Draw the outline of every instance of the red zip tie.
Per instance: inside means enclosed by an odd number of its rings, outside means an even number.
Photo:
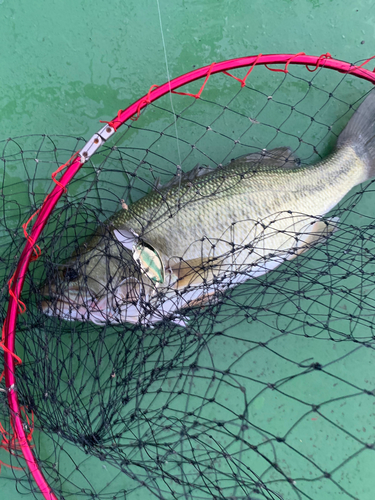
[[[64,164],[59,167],[51,176],[52,179],[58,186],[64,190],[64,194],[65,193],[67,192],[67,188],[60,183],[56,178],[57,174],[62,170],[67,167],[70,162],[77,157],[77,156],[79,152],[77,150],[77,152],[73,154],[71,158]]]
[[[2,436],[2,440],[0,444],[2,448],[4,444],[9,444],[9,439],[5,436],[10,435],[4,428],[0,421],[0,433]]]
[[[35,255],[31,257],[30,261],[34,261],[38,259],[41,255],[41,250],[39,246],[35,244],[35,242],[31,236],[27,233],[27,227],[31,220],[37,215],[40,210],[40,207],[28,220],[27,222],[22,225],[25,237],[28,241],[33,247],[33,251]]]
[[[292,60],[301,55],[307,55],[303,52],[301,52],[294,55],[290,58],[288,60],[285,65],[284,69],[273,69],[267,66],[267,64],[265,64],[265,67],[269,70],[275,72],[279,72],[288,73],[288,67]]]
[[[18,466],[13,466],[9,464],[7,464],[1,460],[0,461],[0,474],[1,472],[1,467],[4,466],[11,469],[23,471],[24,469],[25,468],[16,467]],[[0,448],[7,449],[4,446],[0,445]]]
[[[142,100],[139,102],[136,115],[130,118],[133,121],[139,120],[138,119],[140,115],[141,107],[143,107],[143,105],[147,105],[151,103],[150,96],[151,93],[154,88],[158,88],[160,86],[156,85],[152,85],[149,90],[147,95],[146,99]]]
[[[357,69],[359,69],[366,65],[369,62],[373,59],[375,58],[375,56],[372,56],[372,57],[368,59],[359,66],[353,65],[353,66],[348,72],[349,74],[353,71]],[[373,71],[374,73],[375,71],[375,67]]]
[[[17,356],[14,352],[10,351],[4,344],[3,342],[4,341],[0,342],[0,348],[1,348],[6,352],[10,354],[10,355],[16,359],[16,365],[18,365],[22,364],[22,362],[21,358]],[[2,378],[4,374],[4,370],[1,376]]]
[[[17,298],[12,289],[12,287],[14,276],[15,272],[8,282],[8,287],[9,293],[14,299],[17,302],[19,309],[20,314],[22,314],[26,311],[26,307],[24,303],[18,298]]]
[[[10,436],[10,435],[4,428],[0,421],[0,433],[2,437],[1,441],[0,442],[0,449],[3,449],[10,453],[12,449],[11,444],[11,440],[7,439],[7,435]],[[0,459],[0,474],[1,472],[1,467],[4,466],[11,469],[21,470],[25,470],[24,469],[19,467],[13,466],[4,462]]]
[[[241,87],[244,87],[246,84],[246,80],[253,69],[262,55],[263,54],[259,53],[255,61],[253,63],[243,79],[238,78],[230,73],[226,71],[223,71],[224,74],[229,76],[233,78],[241,83]]]
[[[5,352],[6,352],[12,356],[16,361],[16,366],[22,364],[22,359],[18,356],[12,351],[5,346],[5,338],[4,327],[5,323],[4,322],[2,329],[2,338],[0,344],[0,348]],[[19,313],[22,314],[26,311],[26,306],[22,301],[18,299],[12,289],[13,280],[14,278],[14,273],[13,275],[8,282],[8,285],[9,293],[14,299],[17,303],[19,309]],[[4,376],[4,369],[0,376],[0,382],[1,382]]]
[[[2,348],[5,352],[9,353],[12,357],[14,357],[16,361],[16,365],[21,365],[22,361],[20,357],[6,347],[5,344],[4,324],[3,323],[2,332],[2,338],[0,344],[0,348]],[[20,301],[23,306],[24,306],[24,310],[22,310],[20,304],[18,303],[20,310],[21,315],[26,309],[26,307],[24,303]],[[4,374],[4,369],[0,377],[0,382],[2,381]],[[13,278],[12,276],[11,281]],[[13,292],[12,293],[14,296]]]
[[[24,457],[13,452],[20,450],[22,443],[16,435],[13,425],[11,420],[12,434],[6,431],[0,421],[0,433],[2,437],[0,444],[0,449],[2,448],[20,459]],[[30,429],[27,434],[26,441],[31,442],[34,429],[34,414],[32,410],[31,412],[32,416],[31,423],[24,407],[22,406],[20,409],[20,413],[23,413],[24,417]],[[19,467],[7,464],[0,459],[0,473],[1,471],[1,466],[4,465],[5,467],[17,470],[25,470]],[[30,447],[32,448],[35,446],[31,445]]]
[[[309,65],[305,65],[306,69],[310,72],[315,72],[318,68],[319,66],[323,66],[323,64],[321,64],[321,62],[327,59],[332,59],[332,58],[331,54],[327,52],[326,54],[321,54],[314,68],[315,69],[311,69],[307,66]]]
[[[197,94],[193,94],[189,93],[179,92],[172,90],[172,93],[180,95],[184,95],[194,97],[195,99],[199,99],[202,92],[211,74],[213,68],[216,63],[214,61],[210,66],[205,79],[198,93]]]
[[[136,115],[135,115],[129,119],[135,121],[139,119],[141,108],[145,105],[147,105],[151,103],[150,96],[151,93],[154,88],[158,88],[159,86],[154,84],[150,88],[148,92],[147,97],[139,102]],[[112,127],[116,132],[120,125],[121,126],[123,122],[120,117],[124,110],[120,109],[117,114],[117,115],[114,119],[110,121],[100,120],[100,123],[105,123]]]
[[[118,127],[121,126],[122,122],[120,119],[120,115],[122,114],[124,110],[120,109],[118,112],[116,117],[112,120],[111,121],[99,120],[100,123],[104,123],[109,125],[111,127],[116,131],[117,131]]]

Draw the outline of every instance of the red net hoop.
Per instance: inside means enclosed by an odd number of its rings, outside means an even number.
[[[22,301],[22,292],[30,264],[40,256],[38,242],[49,219],[61,197],[69,190],[69,185],[81,168],[104,143],[108,140],[126,123],[139,120],[144,109],[167,94],[172,93],[199,99],[204,97],[206,85],[208,86],[215,75],[220,74],[238,81],[239,87],[244,87],[250,83],[257,66],[264,66],[271,71],[287,73],[294,65],[305,66],[307,71],[312,72],[318,70],[331,71],[375,83],[375,73],[367,68],[372,58],[359,65],[355,65],[334,59],[328,54],[320,56],[310,56],[301,53],[297,54],[261,55],[241,58],[211,64],[181,76],[160,86],[153,85],[147,94],[117,114],[111,121],[106,122],[102,129],[82,148],[53,174],[53,188],[35,213],[35,218],[26,222],[24,229],[26,241],[9,285],[9,298],[6,317],[3,328],[1,346],[4,352],[4,365],[5,383],[14,433],[28,468],[45,499],[58,499],[54,488],[46,479],[43,472],[43,465],[35,455],[30,432],[30,423],[26,422],[17,391],[17,366],[22,362],[16,351],[17,317],[25,311],[25,305]],[[202,83],[197,93],[183,92],[183,88],[197,80]],[[61,178],[57,178],[61,171]]]

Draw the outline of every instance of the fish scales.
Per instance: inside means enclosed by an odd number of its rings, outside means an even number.
[[[276,215],[281,214],[271,228],[273,236],[268,238],[267,248],[281,249],[287,248],[289,241],[281,231],[288,229],[292,232],[298,232],[309,223],[308,216],[323,216],[341,200],[352,187],[364,180],[364,164],[352,147],[344,147],[312,167],[278,168],[270,166],[250,165],[243,160],[232,161],[230,164],[200,178],[194,184],[183,182],[166,193],[154,191],[137,201],[127,210],[121,210],[109,220],[114,227],[131,229],[142,237],[166,256],[181,256],[186,260],[198,258],[202,251],[201,237],[209,236],[210,240],[226,240],[225,234],[234,222],[236,224],[235,233],[237,245],[246,245],[254,238],[256,221],[267,225]],[[224,253],[228,251],[232,241],[228,244],[224,241],[217,244],[216,254]],[[187,249],[186,241],[198,243]],[[288,212],[292,212],[297,215],[292,222]],[[210,252],[210,244],[207,240],[203,246]]]

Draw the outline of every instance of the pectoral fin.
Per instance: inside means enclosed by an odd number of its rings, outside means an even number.
[[[187,303],[186,307],[202,307],[208,304],[212,305],[217,303],[220,299],[220,295],[217,294],[216,290],[207,293],[203,293],[201,297],[190,301]]]
[[[198,258],[180,262],[171,266],[170,268],[172,272],[177,278],[176,287],[179,289],[189,286],[198,286],[204,283],[204,282],[212,280],[218,273],[218,267],[223,259],[223,257],[219,258]]]
[[[324,242],[334,233],[339,229],[338,227],[339,217],[334,217],[323,220],[319,220],[311,226],[311,230],[305,236],[301,238],[300,243],[295,252],[287,259],[290,260],[303,253],[311,248],[316,245]]]

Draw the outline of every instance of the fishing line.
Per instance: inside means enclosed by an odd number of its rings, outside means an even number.
[[[182,162],[179,144],[179,140],[177,124],[177,117],[174,108],[173,104],[172,93],[170,83],[170,75],[168,61],[165,41],[162,22],[159,0],[156,0],[158,11],[159,22],[160,28],[163,47],[167,76],[167,80],[169,84],[169,93],[172,112],[174,117],[174,121],[176,137],[176,141],[179,160],[179,164],[176,169],[181,166]],[[181,180],[181,175],[180,178]]]

